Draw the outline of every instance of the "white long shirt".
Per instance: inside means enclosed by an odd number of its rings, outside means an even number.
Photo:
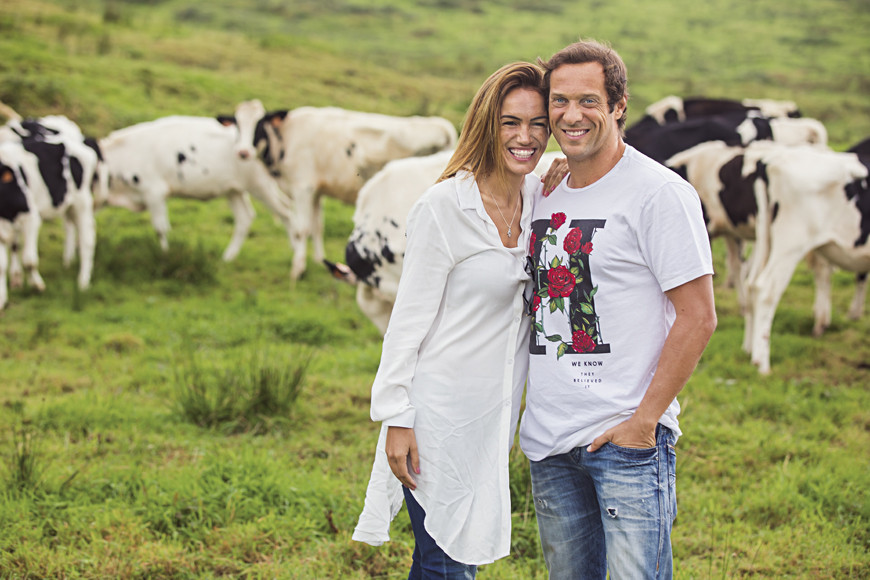
[[[387,426],[413,427],[418,445],[421,473],[414,475],[418,485],[413,494],[426,513],[425,526],[438,545],[455,561],[481,566],[509,554],[511,521],[508,464],[528,368],[529,317],[525,315],[523,293],[529,280],[524,268],[529,240],[532,196],[541,188],[539,177],[528,175],[523,188],[523,208],[517,249],[504,248],[495,225],[484,208],[479,189],[471,174],[463,172],[430,188],[413,207],[408,218],[406,252],[397,297],[383,345],[381,362],[372,389],[371,419],[383,422],[365,505],[352,539],[378,545],[389,539],[389,524],[402,505],[401,483],[391,473],[384,450]]]

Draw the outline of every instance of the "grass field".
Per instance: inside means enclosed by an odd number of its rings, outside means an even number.
[[[0,322],[0,578],[166,578],[395,579],[406,577],[413,541],[405,513],[395,521],[393,541],[377,549],[349,540],[361,506],[378,429],[368,418],[369,390],[380,356],[380,335],[355,305],[353,288],[337,283],[316,263],[293,288],[289,281],[290,253],[285,232],[262,207],[237,262],[225,265],[219,258],[233,227],[225,203],[171,202],[171,254],[160,256],[147,216],[112,208],[100,210],[94,287],[82,294],[74,288],[75,271],[61,267],[62,224],[45,223],[40,240],[41,270],[48,286],[44,295],[16,288]],[[657,4],[491,1],[215,0],[197,5],[174,0],[0,2],[0,99],[25,115],[65,113],[94,135],[167,114],[209,115],[230,112],[238,101],[257,96],[271,109],[324,104],[396,114],[439,114],[458,123],[478,83],[503,62],[549,55],[580,35],[610,40],[628,63],[635,120],[645,105],[667,94],[788,98],[828,126],[832,147],[843,149],[870,134],[870,12],[861,0],[671,1]],[[679,515],[674,529],[677,579],[734,578],[870,578],[870,354],[868,318],[853,322],[844,317],[854,286],[850,274],[835,276],[834,322],[822,339],[811,338],[812,279],[801,265],[776,314],[772,344],[772,375],[761,378],[740,348],[743,326],[734,293],[717,286],[718,329],[684,395],[678,458]],[[481,579],[544,579],[525,461],[516,448],[511,459],[514,520],[512,556],[481,569]],[[353,208],[330,200],[326,208],[327,256],[342,260]],[[723,269],[724,246],[714,242],[717,270]]]

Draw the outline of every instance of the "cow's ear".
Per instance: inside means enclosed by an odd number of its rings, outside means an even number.
[[[232,126],[236,125],[236,120],[234,116],[230,115],[218,115],[216,118],[222,125],[227,126]]]
[[[4,167],[0,172],[0,183],[7,184],[11,183],[14,179],[13,172],[8,167]]]
[[[278,111],[267,113],[268,114],[263,118],[274,127],[280,126],[284,121],[288,113],[287,110]]]

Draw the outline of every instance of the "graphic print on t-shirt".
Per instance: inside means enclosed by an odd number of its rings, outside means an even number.
[[[610,352],[610,345],[604,342],[595,308],[594,297],[598,288],[593,282],[589,265],[593,250],[592,238],[596,230],[604,227],[606,219],[575,219],[566,225],[566,215],[560,212],[554,214],[548,219],[532,221],[529,257],[534,287],[530,310],[533,317],[529,348],[532,355],[546,354],[550,348],[555,348],[557,360],[565,355],[598,354]],[[554,316],[558,312],[568,318],[568,326],[559,325],[563,328],[570,328],[570,336],[564,336],[556,330],[545,328],[552,317],[544,317],[545,310]],[[568,231],[559,231],[565,225]],[[558,241],[562,237],[561,249]]]

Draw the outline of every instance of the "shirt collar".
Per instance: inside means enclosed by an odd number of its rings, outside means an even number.
[[[479,213],[484,211],[482,199],[479,188],[473,174],[465,170],[457,171],[455,183],[457,190],[459,205],[462,210],[471,209],[477,210]]]
[[[483,203],[480,191],[477,183],[472,173],[465,170],[461,170],[456,173],[455,180],[460,209],[465,210],[471,209],[477,211],[481,218],[486,219],[487,215]],[[527,176],[523,183],[521,191],[524,199],[523,206],[523,215],[531,206],[531,195],[534,189],[529,187],[529,176]]]

